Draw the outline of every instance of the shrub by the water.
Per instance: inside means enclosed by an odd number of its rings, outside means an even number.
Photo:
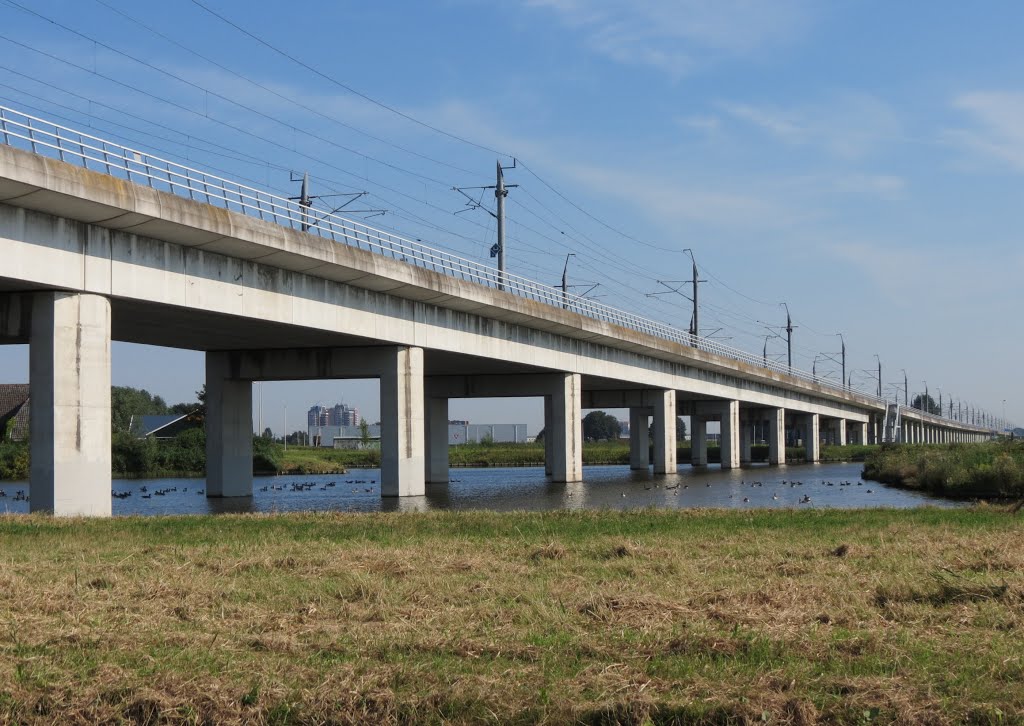
[[[1024,442],[1019,440],[989,442],[978,444],[920,445],[887,445],[869,454],[865,461],[864,478],[952,497],[971,498],[1014,498],[1024,496]]]
[[[29,446],[27,442],[0,441],[0,479],[16,480],[27,479],[29,475]]]

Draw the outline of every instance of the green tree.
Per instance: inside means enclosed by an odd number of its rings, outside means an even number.
[[[942,413],[938,404],[930,395],[919,394],[911,400],[911,407],[919,410],[923,410],[936,415],[941,415]]]
[[[206,412],[206,385],[204,383],[200,390],[196,392],[197,401],[189,403],[184,402],[178,403],[171,407],[168,412],[183,415],[187,414],[196,420],[201,424],[205,422]]]
[[[685,441],[687,430],[686,422],[680,417],[676,417],[676,436],[677,442],[681,442]],[[654,424],[652,423],[649,428],[648,434],[653,441],[654,431]]]
[[[276,473],[281,470],[280,460],[282,455],[281,446],[268,439],[253,436],[253,471],[259,473]]]
[[[369,448],[370,436],[369,425],[365,419],[361,418],[359,424],[361,444],[364,450]]]
[[[165,401],[159,396],[154,396],[144,389],[137,389],[130,387],[112,386],[111,391],[111,423],[113,432],[129,432],[133,421],[143,415],[160,415],[169,413],[169,409]]]
[[[584,417],[582,422],[583,436],[585,440],[610,440],[618,438],[621,432],[621,425],[617,418],[603,411],[592,411]]]

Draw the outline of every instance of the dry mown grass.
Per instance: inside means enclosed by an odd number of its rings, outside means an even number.
[[[18,517],[0,518],[0,720],[30,723],[744,723],[1003,723],[1024,721],[1024,544],[1020,516],[982,508],[973,511],[517,513],[249,516],[68,521]]]

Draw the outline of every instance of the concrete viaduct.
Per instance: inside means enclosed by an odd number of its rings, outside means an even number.
[[[206,353],[208,497],[251,496],[252,381],[371,377],[380,379],[383,496],[423,495],[426,482],[448,481],[448,399],[466,397],[543,396],[547,471],[555,482],[581,480],[581,409],[629,408],[631,466],[663,473],[676,471],[675,418],[691,415],[693,465],[707,464],[706,423],[720,421],[723,468],[749,463],[754,427],[767,432],[770,464],[783,463],[787,427],[806,441],[807,461],[817,461],[819,440],[825,432],[837,444],[880,442],[892,424],[891,404],[872,396],[731,356],[708,343],[666,339],[657,329],[591,316],[583,300],[543,296],[510,276],[491,281],[466,272],[457,260],[347,222],[344,244],[322,221],[300,219],[293,203],[124,150],[114,151],[81,134],[74,143],[27,131],[7,121],[0,129],[0,259],[0,343],[30,343],[31,435],[31,509],[65,515],[108,515],[111,511],[111,340],[195,349]],[[989,437],[991,431],[906,408],[901,410],[903,438],[912,441],[974,441]],[[653,417],[653,462],[649,461],[648,421]],[[34,152],[14,147],[31,142]]]

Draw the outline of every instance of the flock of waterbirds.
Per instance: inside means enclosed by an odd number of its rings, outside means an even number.
[[[279,484],[271,483],[258,488],[261,493],[277,492],[298,493],[317,491],[324,492],[340,489],[339,485],[351,487],[351,494],[373,493],[378,483],[376,478],[368,479],[349,479],[341,481],[295,481]],[[112,496],[117,499],[127,499],[137,492],[141,499],[150,499],[154,496],[162,497],[177,493],[186,494],[190,491],[189,487],[180,488],[173,486],[151,490],[144,484],[136,490],[112,490]],[[769,487],[775,486],[771,499],[778,502],[780,489],[803,487],[806,482],[799,480],[784,480],[777,482],[768,482]],[[820,480],[809,483],[825,487],[864,487],[864,481],[836,480]],[[690,484],[678,483],[670,485],[653,484],[643,486],[645,491],[660,489],[671,492],[677,496],[689,489]],[[741,480],[740,487],[761,488],[765,486],[765,482],[758,480],[751,481]],[[27,491],[19,489],[12,496],[13,501],[31,501]],[[805,492],[797,501],[801,504],[812,504],[812,497]],[[192,492],[196,495],[205,495],[205,489],[192,487]],[[8,497],[8,493],[0,487],[0,498]],[[750,503],[750,497],[742,496],[742,503]],[[627,491],[621,491],[621,497],[625,498],[629,495]],[[737,498],[737,494],[729,494],[728,498],[732,500]],[[863,490],[865,494],[873,494],[873,489]],[[705,488],[712,488],[713,484],[706,481]],[[451,479],[452,484],[462,480]],[[574,496],[571,491],[568,496]]]
[[[810,482],[819,486],[834,487],[860,487],[864,486],[864,482],[858,479],[855,483],[848,480],[838,481],[822,480],[817,482]],[[680,491],[690,489],[689,484],[678,484],[662,487],[658,484],[644,487],[645,491],[661,488],[667,491],[672,491],[674,495],[679,495]],[[794,488],[804,486],[805,482],[796,480],[782,480],[777,484],[783,488]],[[748,482],[742,479],[739,486],[754,488],[764,487],[764,481],[754,481]],[[812,504],[812,498],[806,493],[797,501],[801,504]],[[779,500],[778,489],[770,497],[775,501]],[[741,501],[748,504],[751,498],[744,496]],[[865,490],[865,494],[874,494],[871,488]],[[705,483],[705,488],[712,488],[712,483]],[[729,494],[729,499],[735,499],[736,494]],[[627,497],[627,492],[623,491],[620,496]]]

